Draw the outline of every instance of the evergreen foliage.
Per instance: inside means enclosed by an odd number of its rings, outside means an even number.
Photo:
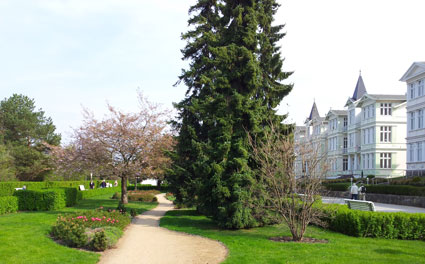
[[[172,153],[173,167],[168,180],[176,196],[176,202],[196,206],[204,213],[213,217],[224,228],[242,228],[262,224],[264,215],[256,210],[261,203],[255,169],[256,165],[249,155],[248,132],[261,140],[263,131],[267,129],[271,121],[282,132],[288,128],[281,124],[285,117],[276,114],[276,107],[293,87],[280,83],[291,74],[282,71],[282,60],[276,43],[285,35],[279,31],[284,27],[271,25],[278,6],[275,0],[226,1],[208,0],[200,0],[188,10],[193,15],[189,20],[190,30],[181,37],[188,42],[182,51],[184,60],[190,60],[190,67],[182,72],[180,79],[188,87],[185,99],[174,105],[180,113],[173,124],[178,133],[176,151]]]
[[[0,102],[0,129],[2,133],[1,144],[5,145],[8,151],[6,152],[0,150],[0,163],[4,162],[9,164],[13,162],[13,169],[6,172],[3,170],[0,171],[3,180],[11,180],[10,171],[12,171],[16,174],[16,178],[20,180],[43,180],[46,174],[52,171],[49,162],[49,157],[47,154],[49,150],[45,143],[52,145],[59,145],[61,139],[60,135],[55,133],[55,127],[53,124],[52,119],[44,116],[44,111],[35,109],[35,101],[24,95],[15,94],[10,97]]]

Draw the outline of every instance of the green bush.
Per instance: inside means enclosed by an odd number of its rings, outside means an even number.
[[[148,184],[138,184],[137,186],[137,190],[157,190],[161,192],[168,192],[169,190],[169,186],[165,184],[161,185],[160,187]],[[130,191],[135,190],[134,183],[133,185],[130,185],[126,188]]]
[[[0,215],[8,213],[18,212],[18,198],[14,196],[6,196],[4,197],[0,197]]]
[[[414,214],[406,213],[369,212],[348,209],[348,207],[344,205],[321,205],[324,213],[322,220],[326,222],[330,230],[357,237],[368,237],[394,239],[421,240],[425,240],[425,215],[418,213]]]
[[[156,202],[157,200],[158,199],[154,196],[160,192],[155,190],[151,190],[149,191],[131,191],[128,193],[128,197],[129,201],[133,201],[152,202]]]
[[[50,190],[37,190],[39,191],[23,190],[15,191],[15,195],[18,199],[18,206],[19,210],[24,211],[45,211],[63,209],[66,205],[66,198],[65,189],[52,189]]]
[[[350,185],[349,181],[348,183],[327,183],[322,185],[328,190],[331,191],[347,191],[350,186]]]
[[[121,190],[120,187],[111,187],[107,188],[104,188],[88,189],[84,191],[78,191],[78,195],[77,199],[79,200],[83,200],[92,197],[107,194],[112,194]]]
[[[396,185],[380,184],[378,185],[365,185],[368,193],[391,194],[396,195],[419,196],[425,196],[425,187],[414,186],[404,185]],[[329,184],[324,184],[327,190],[332,191],[347,191],[351,183],[331,183]]]
[[[73,247],[85,247],[88,242],[88,238],[85,229],[84,225],[83,225],[78,222],[69,221],[65,217],[59,216],[56,223],[52,228],[51,235],[55,238],[61,241],[67,245]]]
[[[105,233],[104,230],[100,230],[102,231],[95,232],[94,236],[90,244],[92,249],[96,250],[97,251],[103,251],[107,249],[108,247],[107,238]]]
[[[86,190],[88,190],[90,181],[56,181],[34,182],[25,182],[18,181],[14,182],[0,182],[0,196],[12,196],[16,188],[21,188],[25,185],[28,190],[36,190],[47,189],[69,187],[78,189],[79,185],[84,185]],[[100,187],[101,180],[94,181],[96,187]],[[113,184],[115,182],[110,179],[109,183]],[[121,182],[118,180],[120,187]]]

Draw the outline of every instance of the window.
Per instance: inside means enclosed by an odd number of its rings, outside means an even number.
[[[381,126],[380,129],[380,142],[392,142],[391,135],[391,130],[392,130],[391,126]]]
[[[348,169],[348,158],[343,158],[343,171],[347,171]]]
[[[423,79],[418,81],[417,94],[418,97],[421,96],[425,95],[424,94],[424,81]]]
[[[422,158],[422,142],[418,142],[417,145],[417,161],[423,161]]]
[[[415,114],[414,112],[410,112],[409,115],[410,123],[409,121],[409,126],[410,130],[414,130],[415,128]]]
[[[355,143],[355,134],[353,133],[352,132],[349,136],[349,145],[350,147],[354,147]]]
[[[346,128],[348,124],[348,118],[346,117],[344,117],[343,123],[343,127]]]
[[[380,168],[391,168],[391,153],[380,153]]]
[[[353,109],[354,110],[350,110],[349,113],[349,124],[351,125],[355,123],[355,110]]]
[[[346,137],[344,137],[343,146],[344,149],[347,149],[348,143],[348,138]]]
[[[410,86],[410,99],[413,99],[415,96],[415,87],[414,83],[411,83]]]
[[[380,114],[383,115],[392,115],[392,109],[391,111],[392,104],[390,103],[381,103],[380,106]]]
[[[414,151],[413,144],[408,144],[408,161],[410,162],[414,162]]]
[[[370,127],[372,128],[363,129],[363,144],[370,144],[375,142],[375,138],[374,131],[375,131],[374,127]]]
[[[417,119],[417,128],[419,129],[424,128],[423,119],[423,114],[424,110],[423,109],[419,109],[421,110],[418,110]]]

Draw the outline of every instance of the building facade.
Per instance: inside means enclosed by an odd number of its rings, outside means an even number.
[[[407,144],[407,169],[406,174],[409,176],[425,176],[425,99],[425,62],[414,62],[400,80],[401,81],[406,82],[407,88],[407,108],[406,106],[407,114],[407,134],[406,138]]]
[[[354,91],[353,96],[349,97],[345,105],[346,110],[330,110],[324,119],[319,116],[315,102],[310,114],[305,123],[306,127],[303,131],[307,134],[301,140],[313,142],[322,146],[323,152],[327,156],[328,170],[327,178],[335,178],[343,176],[350,177],[360,177],[370,175],[380,178],[388,178],[404,176],[406,167],[406,145],[405,141],[406,131],[406,95],[390,95],[368,94],[361,75],[360,75]]]

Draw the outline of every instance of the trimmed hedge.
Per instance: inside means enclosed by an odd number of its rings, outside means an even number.
[[[8,213],[18,212],[18,198],[14,196],[6,196],[4,197],[0,197],[0,215]]]
[[[138,184],[137,186],[137,190],[158,190],[162,192],[168,192],[169,190],[169,186],[165,184],[161,185],[159,189],[158,186],[147,184]],[[127,186],[127,190],[131,191],[134,190],[135,190],[134,184],[132,185]]]
[[[81,185],[85,185],[85,189],[89,189],[89,185],[90,181],[57,181],[35,182],[29,182],[17,181],[15,182],[0,182],[0,196],[12,196],[16,188],[21,188],[25,185],[28,190],[35,190],[48,189],[68,187],[77,188]],[[96,188],[100,187],[101,180],[94,181]],[[106,182],[113,184],[114,183],[113,179]],[[119,185],[121,185],[121,181],[118,181]]]
[[[425,187],[414,186],[404,185],[365,185],[366,187],[367,193],[388,194],[396,195],[417,196],[425,196]],[[331,184],[324,184],[327,190],[334,191],[347,191],[351,183],[333,183]]]
[[[322,219],[327,223],[330,230],[357,237],[368,237],[392,239],[415,240],[425,240],[425,214],[417,213],[406,213],[368,212],[348,209],[347,205],[324,205],[323,210],[326,216]]]
[[[24,211],[46,211],[62,209],[66,206],[66,198],[65,189],[53,189],[49,190],[39,190],[35,191],[29,190],[22,190],[16,191],[14,195],[18,198],[18,206],[19,210]]]
[[[79,200],[83,200],[88,198],[105,194],[114,194],[115,192],[119,192],[121,191],[121,187],[111,187],[107,188],[103,188],[89,189],[85,191],[78,191],[78,194],[77,199]]]

